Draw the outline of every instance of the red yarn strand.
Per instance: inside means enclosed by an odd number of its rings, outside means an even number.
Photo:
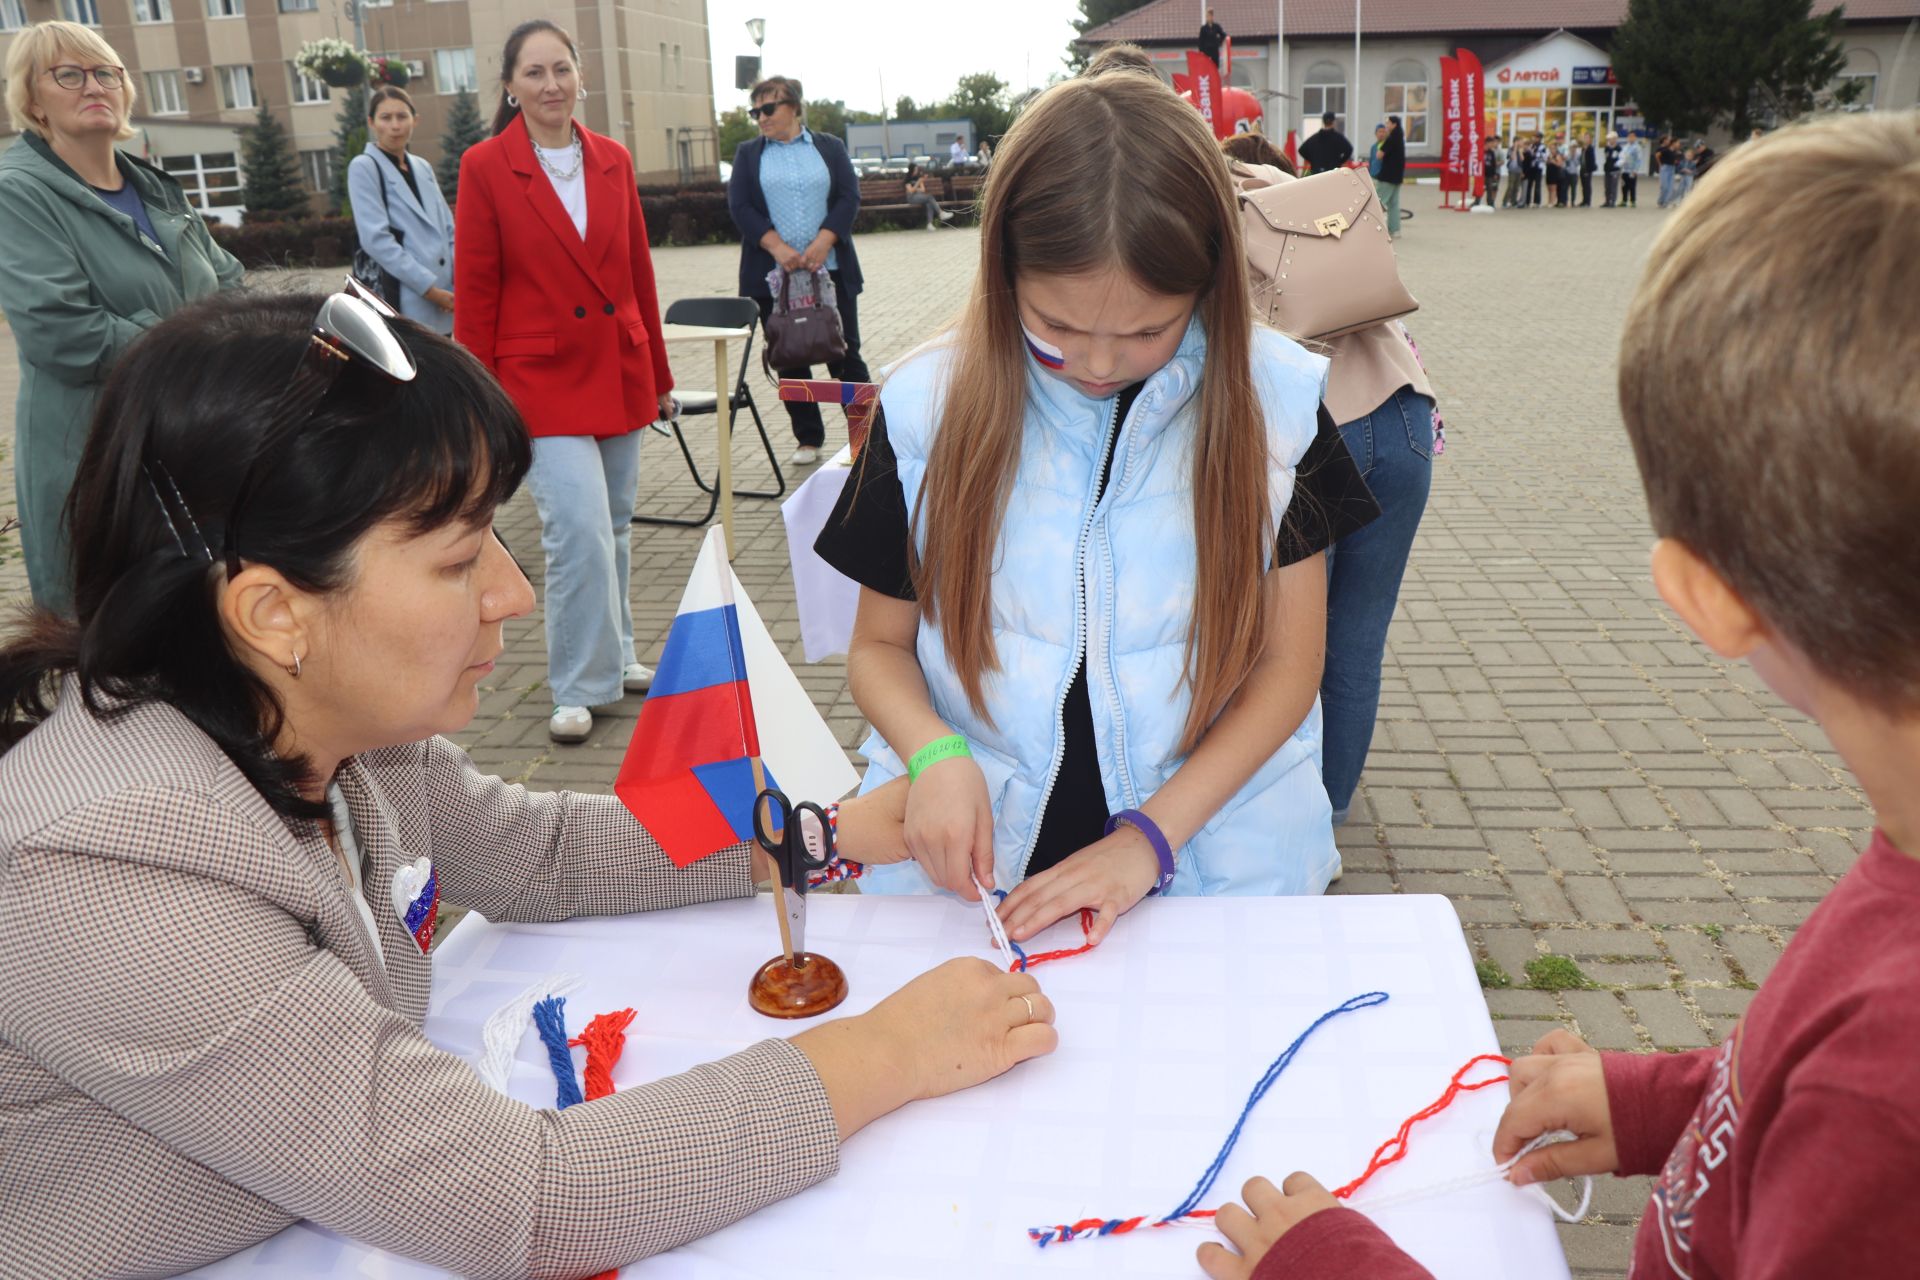
[[[1347,1199],[1380,1170],[1403,1159],[1407,1152],[1410,1132],[1416,1124],[1437,1115],[1448,1107],[1462,1093],[1479,1090],[1507,1080],[1509,1076],[1503,1075],[1472,1083],[1464,1083],[1464,1078],[1476,1065],[1487,1062],[1510,1066],[1510,1059],[1495,1053],[1475,1056],[1455,1073],[1446,1091],[1434,1102],[1403,1122],[1395,1135],[1377,1148],[1366,1169],[1355,1179],[1332,1192],[1336,1198]]]
[[[568,1041],[569,1047],[585,1047],[587,1056],[583,1071],[585,1099],[592,1100],[608,1096],[615,1092],[610,1073],[623,1052],[627,1028],[636,1018],[635,1009],[629,1008],[615,1012],[604,1013],[593,1018],[578,1036]]]
[[[1008,965],[1008,972],[1019,972],[1027,970],[1038,964],[1083,954],[1093,949],[1094,943],[1089,941],[1076,948],[1055,950],[1028,956],[1021,955]],[[1084,936],[1090,933],[1095,914],[1091,908],[1081,908],[1080,921]]]

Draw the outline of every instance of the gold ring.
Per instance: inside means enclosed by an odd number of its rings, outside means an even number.
[[[1023,994],[1019,996],[1026,1008],[1029,1016],[1027,1021],[1030,1023],[1038,1019],[1028,994]]]

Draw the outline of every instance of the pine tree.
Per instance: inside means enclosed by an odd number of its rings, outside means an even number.
[[[307,213],[309,202],[297,161],[292,152],[287,131],[263,102],[253,123],[242,130],[242,153],[244,221],[274,221]]]
[[[336,208],[343,216],[351,216],[351,204],[347,186],[348,164],[363,152],[368,136],[367,110],[368,90],[363,84],[352,87],[344,94],[336,123],[336,152],[333,170],[333,200]]]
[[[486,137],[486,129],[473,94],[463,89],[456,97],[448,113],[445,132],[441,139],[442,158],[437,169],[437,176],[449,207],[456,208],[461,160],[466,150]]]
[[[1625,95],[1632,97],[1648,120],[1683,133],[1698,133],[1724,120],[1735,138],[1744,138],[1757,115],[1784,119],[1807,110],[1828,93],[1836,103],[1850,102],[1860,91],[1859,82],[1835,82],[1846,61],[1840,37],[1843,12],[1837,7],[1817,19],[1811,16],[1812,0],[1630,0],[1627,18],[1615,31],[1609,52]]]

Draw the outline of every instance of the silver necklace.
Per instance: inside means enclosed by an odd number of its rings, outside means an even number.
[[[579,176],[584,162],[583,148],[581,139],[576,132],[573,137],[571,149],[573,160],[571,168],[563,172],[548,160],[546,149],[540,147],[536,144],[536,154],[542,166],[554,182],[570,182]]]

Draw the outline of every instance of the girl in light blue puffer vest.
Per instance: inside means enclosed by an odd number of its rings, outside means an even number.
[[[848,665],[853,696],[872,725],[863,795],[888,787],[909,861],[869,868],[867,892],[1011,890],[1000,913],[1016,941],[1089,907],[1094,941],[1148,893],[1320,893],[1339,868],[1320,771],[1320,683],[1329,498],[1307,476],[1354,471],[1320,406],[1327,362],[1253,322],[1236,203],[1226,166],[1198,113],[1150,77],[1115,72],[1055,86],[1028,107],[1000,147],[983,206],[980,265],[967,311],[953,333],[906,357],[883,381],[883,418],[816,549],[864,587]],[[1295,502],[1296,474],[1319,500]]]

